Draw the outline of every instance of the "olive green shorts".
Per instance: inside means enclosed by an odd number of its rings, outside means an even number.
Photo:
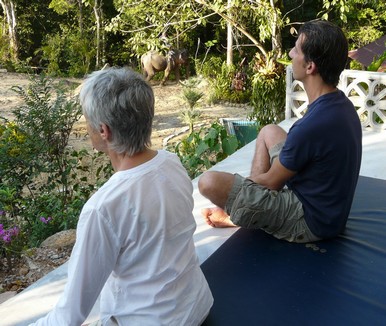
[[[305,221],[303,208],[301,203],[294,193],[286,187],[278,191],[267,189],[252,181],[235,173],[235,180],[228,198],[225,208],[233,223],[241,227],[253,229],[261,229],[277,238],[292,242],[303,243],[321,240],[310,231]],[[273,146],[270,152],[271,162],[277,158],[284,143]]]

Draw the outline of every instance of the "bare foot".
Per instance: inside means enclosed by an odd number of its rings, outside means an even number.
[[[230,227],[234,227],[236,226],[230,219],[229,215],[222,209],[218,207],[214,207],[210,208],[205,208],[201,210],[201,212],[207,224],[213,227],[221,228]]]

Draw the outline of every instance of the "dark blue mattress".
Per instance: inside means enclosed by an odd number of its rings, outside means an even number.
[[[203,263],[201,267],[208,281],[215,300],[214,305],[204,325],[238,326],[265,325],[386,325],[386,181],[372,178],[360,177],[346,230],[342,235],[334,239],[322,241],[312,244],[293,244],[278,240],[260,230],[240,229]]]

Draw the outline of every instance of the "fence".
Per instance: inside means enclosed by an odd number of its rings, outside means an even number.
[[[361,71],[353,70],[344,70],[341,75],[338,88],[342,90],[353,103],[360,117],[363,128],[369,127],[375,131],[381,131],[386,129],[386,73],[378,72]],[[307,97],[302,83],[293,79],[292,66],[287,66],[286,83],[286,119],[294,118],[301,118],[305,113],[307,109],[308,103]]]

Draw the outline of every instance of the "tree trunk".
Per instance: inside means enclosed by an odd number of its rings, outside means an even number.
[[[16,13],[15,11],[16,7],[13,1],[11,0],[0,0],[0,3],[3,9],[4,14],[6,18],[6,20],[8,27],[8,36],[10,44],[11,59],[15,62],[19,61],[18,60],[18,44],[16,30],[17,21],[16,18]]]
[[[281,32],[278,27],[278,13],[277,9],[279,6],[278,1],[272,0],[270,0],[270,4],[272,9],[273,15],[272,24],[271,22],[272,38],[272,52],[274,53],[274,57],[275,59],[281,57],[282,53],[282,41]]]
[[[228,20],[227,25],[227,65],[229,66],[233,64],[233,27],[232,25]],[[232,0],[228,0],[228,16],[231,17],[231,10]]]
[[[96,67],[98,70],[101,66],[101,35],[102,15],[102,8],[101,10],[103,0],[95,0],[94,5],[94,12],[96,24]]]
[[[80,35],[82,38],[83,34],[83,9],[82,0],[78,0],[79,14],[79,29]]]
[[[231,24],[231,26],[239,31],[251,41],[253,42],[253,43],[260,51],[264,56],[266,58],[268,54],[264,47],[264,45],[260,42],[232,18],[227,15],[229,14],[225,14],[221,12],[211,5],[211,3],[204,0],[194,0],[198,3],[212,10],[222,18],[229,24]]]

